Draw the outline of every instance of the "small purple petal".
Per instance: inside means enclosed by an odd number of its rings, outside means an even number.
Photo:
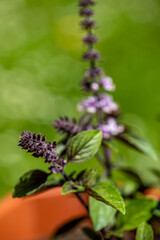
[[[94,91],[98,91],[99,89],[99,84],[95,82],[91,84],[91,89]]]
[[[103,77],[100,81],[100,85],[107,91],[114,91],[115,89],[115,84],[113,82],[112,78],[108,77]]]

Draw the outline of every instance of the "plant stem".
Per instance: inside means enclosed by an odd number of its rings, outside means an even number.
[[[108,148],[104,147],[103,149],[104,149],[105,163],[106,169],[106,173],[107,177],[110,177],[111,175],[111,160],[110,162],[111,158],[111,150]]]
[[[80,193],[74,193],[75,195],[85,208],[87,211],[89,215],[89,210],[88,206],[81,196]],[[65,180],[66,179],[68,181],[72,180],[66,175],[66,174],[63,170],[61,173]],[[104,229],[103,229],[98,232],[100,233],[102,240],[106,239],[105,238],[104,236],[105,234]]]
[[[81,196],[80,193],[75,193],[76,196],[85,208],[87,211],[88,213],[89,211],[89,210],[88,206]]]
[[[88,206],[84,200],[81,196],[80,193],[76,192],[78,193],[74,193],[75,195],[85,208],[87,211],[88,213],[89,211],[89,210]],[[72,180],[66,175],[66,174],[63,170],[61,173],[64,178],[68,181]]]

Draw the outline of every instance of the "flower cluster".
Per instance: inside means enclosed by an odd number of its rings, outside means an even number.
[[[69,120],[68,117],[62,117],[58,120],[54,121],[52,125],[59,131],[63,133],[66,133],[70,135],[74,135],[80,132],[81,132],[82,128],[81,130],[81,127],[76,124],[76,120],[75,119]]]
[[[23,149],[28,150],[28,152],[31,152],[34,157],[41,157],[46,160],[44,161],[47,163],[52,163],[52,167],[51,165],[49,168],[53,173],[57,173],[63,170],[66,164],[67,163],[65,159],[59,159],[58,154],[57,154],[55,149],[56,145],[56,142],[50,143],[52,142],[47,142],[45,136],[42,136],[39,134],[32,133],[28,131],[26,131],[21,133],[19,144],[22,148]]]
[[[104,140],[105,139],[109,139],[122,133],[122,131],[123,133],[125,129],[123,125],[118,125],[116,119],[111,117],[110,116],[107,120],[106,124],[104,124],[98,125],[100,126],[96,128],[100,130],[101,130],[103,135]]]
[[[119,111],[119,107],[117,103],[114,102],[112,96],[111,96],[107,94],[102,94],[98,96],[91,96],[86,99],[83,100],[78,106],[78,110],[80,111],[84,111],[84,110],[90,113],[95,113],[99,110],[107,114],[111,114],[115,113]]]

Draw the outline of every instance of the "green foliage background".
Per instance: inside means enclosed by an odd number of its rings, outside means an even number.
[[[26,130],[38,132],[46,134],[48,140],[56,139],[57,135],[51,124],[54,119],[62,115],[79,116],[76,110],[76,106],[82,95],[79,88],[79,82],[87,65],[81,61],[80,56],[85,49],[80,40],[83,35],[79,25],[78,9],[76,0],[0,0],[0,121],[0,195],[2,196],[12,189],[21,174],[33,168],[44,168],[43,160],[35,159],[17,147],[18,138],[21,131]],[[160,125],[159,121],[160,111],[160,97],[159,93],[160,85],[160,0],[97,0],[96,17],[99,27],[96,31],[100,38],[97,48],[102,52],[103,60],[100,65],[106,70],[106,74],[112,76],[118,87],[114,97],[120,104],[126,122],[135,126],[141,134],[149,138],[158,151],[160,150]],[[159,164],[122,146],[120,154],[125,157],[118,158],[121,164],[127,164],[139,170],[146,181],[154,181],[153,176],[147,171],[150,167],[160,168]]]

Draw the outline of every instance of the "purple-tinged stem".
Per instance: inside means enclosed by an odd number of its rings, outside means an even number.
[[[89,211],[89,210],[88,206],[84,200],[81,196],[80,193],[74,193],[75,195],[85,208],[87,211],[88,213]],[[61,172],[62,176],[66,179],[64,180],[70,181],[71,179],[66,175],[64,171]]]
[[[107,177],[110,177],[111,175],[111,150],[108,148],[104,147],[104,153],[105,159],[106,173]]]

